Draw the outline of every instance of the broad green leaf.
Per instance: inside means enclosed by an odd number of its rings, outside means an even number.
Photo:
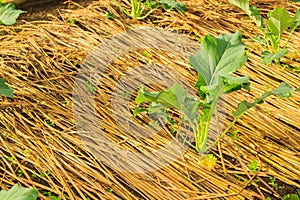
[[[0,78],[0,95],[2,95],[8,97],[13,98],[13,89],[11,89],[8,85],[7,86],[5,82],[6,82],[4,79]]]
[[[240,8],[255,22],[258,27],[262,27],[263,18],[262,17],[259,13],[259,10],[254,6],[249,7],[249,1],[247,0],[229,0],[229,3],[236,6]]]
[[[250,92],[250,86],[249,88],[250,82],[249,84],[250,78],[249,76],[241,77],[236,77],[228,76],[226,77],[222,77],[224,78],[225,86],[225,92],[223,93],[230,93],[237,90],[244,88],[245,89],[249,92]]]
[[[198,81],[197,85],[200,90],[199,92],[200,96],[204,96],[208,97],[210,101],[219,97],[215,95],[216,91],[217,93],[216,88],[224,88],[228,87],[233,80],[225,80],[232,76],[232,74],[243,66],[247,59],[247,56],[245,52],[245,47],[242,41],[242,34],[238,31],[234,34],[222,34],[217,38],[210,36],[205,36],[202,42],[200,50],[196,54],[196,55],[189,58],[190,65],[198,72]],[[244,81],[238,80],[242,83],[245,83],[245,79],[241,79]],[[223,85],[225,87],[219,87],[219,85]],[[235,84],[238,82],[233,82]],[[236,85],[233,88],[238,86]]]
[[[267,64],[265,65],[272,63],[272,61],[273,61],[280,58],[284,56],[288,53],[288,50],[284,49],[282,49],[277,52],[278,53],[273,54],[267,51],[263,51],[262,54],[262,60],[263,64]]]
[[[7,191],[1,190],[0,193],[0,199],[3,200],[36,200],[38,195],[38,191],[32,188],[25,188],[23,189],[18,186],[18,184],[17,184],[9,190]]]
[[[300,2],[300,0],[290,0],[293,2]]]
[[[16,19],[18,18],[20,14],[24,13],[27,11],[17,10],[16,10],[14,5],[13,3],[9,3],[5,5],[5,4],[0,3],[0,24],[8,25],[12,25],[12,24],[16,23]]]
[[[294,20],[290,15],[285,9],[286,8],[275,8],[275,9],[269,12],[268,15],[267,26],[269,31],[274,34],[278,36],[280,36],[285,30],[291,26]]]
[[[162,0],[160,1],[162,5],[165,10],[170,10],[174,8],[179,11],[183,13],[185,13],[186,9],[185,4],[181,2],[176,2],[176,0]]]
[[[138,104],[149,102],[154,102],[162,105],[163,107],[168,108],[174,108],[180,111],[187,116],[190,120],[194,120],[197,115],[198,111],[198,101],[193,98],[187,97],[187,92],[182,86],[178,84],[174,84],[172,87],[164,91],[158,92],[150,92],[146,90],[143,86],[139,89],[138,94],[135,101]]]
[[[274,95],[280,97],[287,98],[291,96],[294,91],[294,90],[291,86],[286,83],[283,82],[275,89],[271,91],[265,93],[261,95],[261,97],[255,99],[254,102],[250,103],[252,102],[243,101],[240,103],[239,104],[237,110],[234,111],[233,114],[236,118],[241,116],[248,110],[254,106],[258,104],[260,104],[264,102],[264,99],[271,95]]]

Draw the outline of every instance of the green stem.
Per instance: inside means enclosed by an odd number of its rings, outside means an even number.
[[[117,0],[114,0],[115,2],[122,12],[124,12],[128,17],[132,17],[131,16],[128,11],[129,10],[124,9],[121,5]]]
[[[206,120],[200,118],[200,127],[197,131],[196,142],[196,151],[202,153],[203,153],[207,150],[206,146],[209,129],[212,116],[213,116],[213,113],[215,110],[216,105],[219,98],[218,96],[212,103],[207,116]]]

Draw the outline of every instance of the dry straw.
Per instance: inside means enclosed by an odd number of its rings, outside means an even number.
[[[226,135],[212,151],[219,159],[214,169],[209,171],[199,165],[200,156],[190,149],[181,158],[160,170],[143,174],[128,173],[111,169],[100,161],[85,147],[76,131],[72,108],[72,88],[79,66],[92,49],[113,35],[140,26],[157,26],[183,33],[194,39],[209,34],[216,36],[221,33],[235,32],[236,29],[243,31],[244,41],[247,46],[249,59],[246,66],[238,73],[251,76],[252,93],[241,92],[235,93],[227,98],[229,114],[242,99],[251,100],[269,88],[275,88],[282,80],[295,87],[300,85],[299,75],[288,69],[280,68],[273,65],[263,65],[259,56],[262,50],[251,38],[260,32],[251,21],[247,20],[241,10],[227,4],[221,4],[217,1],[185,1],[189,9],[185,16],[175,12],[163,13],[159,10],[143,22],[129,20],[109,1],[91,3],[88,7],[75,10],[61,10],[59,17],[53,17],[48,21],[37,21],[25,22],[20,25],[12,27],[1,26],[0,33],[0,74],[15,91],[14,100],[2,98],[0,104],[0,184],[3,189],[17,182],[24,187],[33,186],[41,191],[40,198],[47,199],[43,191],[50,191],[52,195],[60,195],[62,199],[85,199],[87,195],[92,199],[242,199],[263,198],[263,195],[272,194],[279,198],[279,194],[268,185],[265,177],[272,176],[292,186],[300,187],[299,122],[300,95],[295,93],[291,99],[268,98],[265,104],[250,110],[233,128],[240,130],[238,146]],[[118,59],[108,72],[105,83],[102,88],[97,89],[104,94],[99,100],[97,110],[107,121],[108,137],[126,150],[135,151],[145,147],[152,149],[168,140],[168,136],[163,134],[144,141],[138,141],[129,135],[121,134],[110,115],[109,104],[109,96],[114,83],[112,80],[121,76],[125,69],[140,62],[147,62],[147,58],[140,52],[132,52]],[[152,59],[163,64],[169,64],[191,82],[195,81],[195,73],[188,69],[187,60],[161,51],[151,51]],[[277,5],[287,7],[290,12],[295,13],[295,5],[280,1],[254,2],[265,14]],[[288,47],[292,51],[300,48],[300,33],[295,32]],[[256,159],[261,166],[255,175],[247,169],[247,164]],[[234,178],[234,173],[250,180],[256,178],[261,180],[262,184],[252,182],[244,183]],[[117,18],[111,21],[103,16],[107,10],[114,14]],[[289,60],[283,61],[296,68],[300,63]],[[76,19],[76,24],[68,24],[69,18]],[[231,116],[227,116],[226,124],[230,123]]]

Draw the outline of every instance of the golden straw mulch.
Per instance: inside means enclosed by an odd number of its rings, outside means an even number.
[[[18,182],[23,187],[33,186],[41,191],[39,195],[40,199],[47,199],[47,191],[64,199],[84,199],[88,196],[92,199],[206,199],[214,198],[233,199],[263,199],[266,194],[280,198],[279,193],[268,185],[268,176],[275,177],[285,183],[300,188],[300,146],[299,121],[300,95],[296,92],[291,99],[281,99],[274,97],[269,97],[264,104],[252,109],[234,126],[234,130],[240,130],[238,141],[234,142],[227,136],[221,139],[219,145],[215,145],[213,152],[218,159],[217,164],[211,171],[199,165],[201,157],[190,148],[181,158],[159,170],[142,174],[114,170],[96,158],[81,140],[75,127],[77,122],[72,113],[73,99],[73,85],[80,66],[87,55],[96,47],[114,35],[139,26],[157,26],[183,33],[194,39],[210,34],[216,36],[221,33],[227,33],[242,30],[249,60],[238,74],[251,76],[252,94],[243,91],[234,93],[226,98],[228,113],[226,124],[230,124],[231,112],[242,99],[251,100],[270,88],[275,88],[282,80],[295,87],[300,87],[300,76],[288,69],[271,65],[266,66],[261,63],[260,53],[263,49],[250,39],[260,32],[251,21],[247,20],[241,10],[226,3],[223,5],[216,1],[198,1],[194,0],[185,2],[189,9],[185,16],[175,12],[164,13],[157,11],[144,22],[127,19],[113,3],[96,1],[86,8],[75,10],[62,10],[60,16],[49,21],[34,21],[11,27],[0,26],[0,74],[15,91],[14,99],[2,98],[0,102],[0,176],[1,188],[6,188]],[[129,67],[148,61],[142,52],[131,52],[121,57],[112,65],[104,83],[98,90],[104,94],[98,97],[97,112],[106,120],[109,138],[128,151],[137,151],[143,148],[154,149],[170,139],[159,135],[148,140],[139,141],[130,135],[120,132],[110,113],[110,96],[115,77],[121,77]],[[196,81],[195,73],[188,69],[187,60],[161,51],[151,50],[152,59],[156,62],[169,65],[192,83]],[[290,12],[295,13],[295,5],[280,1],[253,2],[266,13],[277,5],[287,7]],[[297,31],[293,36],[288,47],[292,52],[300,48],[300,35]],[[254,175],[246,166],[253,159],[257,160],[260,166],[259,171]],[[110,20],[103,17],[107,10],[114,14],[116,19]],[[300,64],[291,60],[283,60],[295,68]],[[246,178],[250,180],[259,179],[262,184],[254,182],[242,182]],[[69,18],[76,19],[76,24],[67,23]],[[235,175],[241,175],[242,181],[236,180]]]

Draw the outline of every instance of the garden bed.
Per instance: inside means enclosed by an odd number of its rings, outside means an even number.
[[[99,45],[103,44],[114,35],[139,27],[159,27],[186,35],[195,42],[207,35],[217,36],[223,33],[234,33],[237,29],[242,32],[248,58],[245,65],[236,75],[251,76],[251,94],[243,90],[226,96],[227,117],[224,123],[228,125],[232,119],[231,113],[242,100],[252,100],[271,88],[277,87],[280,82],[286,82],[295,88],[300,86],[299,69],[299,55],[292,53],[293,59],[282,59],[283,66],[279,67],[275,64],[263,65],[260,55],[263,50],[252,38],[260,34],[259,30],[251,20],[238,8],[226,1],[183,1],[188,9],[184,15],[176,11],[165,12],[162,8],[157,10],[144,20],[133,20],[128,18],[113,1],[79,1],[75,3],[46,4],[30,8],[24,5],[19,8],[28,10],[27,14],[22,15],[15,26],[0,26],[0,77],[5,79],[15,93],[13,99],[1,97],[0,106],[0,176],[1,188],[6,189],[17,183],[23,187],[33,187],[39,190],[39,199],[59,197],[63,199],[263,199],[269,197],[273,199],[282,199],[285,194],[296,194],[300,184],[300,111],[300,93],[296,91],[290,99],[269,97],[263,105],[253,108],[238,121],[231,132],[239,130],[236,135],[226,134],[210,152],[217,158],[216,164],[210,169],[200,160],[204,159],[192,148],[188,148],[182,157],[159,170],[145,173],[132,173],[116,170],[99,160],[83,143],[76,129],[76,120],[73,115],[73,87],[76,77],[86,57]],[[161,134],[148,140],[137,140],[129,134],[120,132],[108,108],[111,102],[110,96],[118,79],[129,69],[149,61],[170,66],[192,83],[196,83],[195,73],[187,68],[188,60],[160,50],[151,50],[151,58],[145,55],[143,51],[129,52],[117,59],[108,71],[104,83],[96,89],[102,94],[98,100],[97,111],[100,119],[107,121],[106,133],[110,139],[128,151],[142,151],[142,148],[155,148],[168,139],[168,135]],[[284,7],[294,15],[299,4],[272,0],[250,2],[259,8],[264,16],[275,7]],[[287,47],[293,52],[300,50],[300,36],[298,28]],[[114,15],[115,19],[106,18],[107,11]]]

